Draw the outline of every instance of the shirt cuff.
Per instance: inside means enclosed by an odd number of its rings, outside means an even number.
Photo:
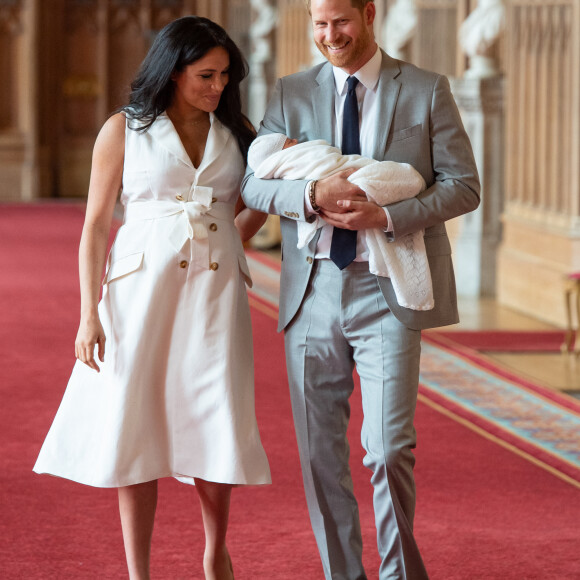
[[[384,210],[387,217],[387,226],[383,231],[387,233],[392,232],[393,232],[393,227],[390,215],[388,209],[385,207],[383,207],[383,211]]]

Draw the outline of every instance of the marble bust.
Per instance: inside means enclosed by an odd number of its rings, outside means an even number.
[[[480,0],[476,8],[461,25],[458,33],[459,41],[464,52],[470,59],[470,67],[464,76],[468,78],[487,78],[498,74],[497,66],[494,58],[490,56],[490,50],[502,32],[505,26],[505,8],[503,0]]]

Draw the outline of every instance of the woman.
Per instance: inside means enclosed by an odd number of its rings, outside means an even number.
[[[85,223],[80,246],[81,319],[75,346],[77,361],[62,403],[33,470],[100,487],[117,487],[128,568],[131,579],[149,578],[149,557],[159,478],[171,476],[195,484],[200,498],[206,541],[204,569],[206,579],[223,580],[234,578],[225,542],[232,485],[270,483],[270,472],[255,420],[250,317],[245,282],[251,283],[242,244],[263,223],[265,216],[246,209],[238,196],[248,148],[255,132],[242,114],[239,85],[248,71],[242,55],[223,29],[208,19],[192,16],[173,21],[159,33],[132,86],[129,105],[107,120],[95,143]],[[98,303],[101,272],[105,265],[107,242],[117,195],[120,188],[125,217],[108,258],[102,300]]]

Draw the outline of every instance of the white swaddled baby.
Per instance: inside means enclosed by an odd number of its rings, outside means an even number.
[[[343,155],[339,149],[322,140],[298,143],[279,133],[273,133],[258,137],[251,145],[248,155],[248,163],[257,178],[266,179],[313,180],[323,179],[337,172],[352,168],[358,169],[347,179],[364,191],[368,199],[382,206],[415,196],[425,189],[426,185],[421,175],[409,164],[375,160],[357,155]],[[379,229],[366,229],[359,232],[364,238],[369,251],[369,269],[373,274],[390,278],[399,304],[404,307],[416,310],[431,310],[434,305],[431,277],[425,249],[423,231],[419,231],[392,242],[387,241],[385,232]],[[298,248],[304,247],[313,237],[317,229],[325,223],[322,217],[317,216],[313,222],[297,221]]]

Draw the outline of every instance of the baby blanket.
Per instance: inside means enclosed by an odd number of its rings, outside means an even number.
[[[426,185],[421,175],[409,164],[375,160],[356,155],[343,155],[341,151],[321,139],[302,143],[274,153],[265,159],[254,169],[256,177],[263,179],[322,179],[340,171],[352,168],[358,169],[347,179],[364,191],[368,199],[382,206],[415,196],[425,189]],[[419,231],[392,242],[388,242],[384,231],[376,228],[359,231],[364,236],[369,252],[369,269],[373,274],[390,278],[399,304],[404,307],[416,310],[431,310],[434,305],[431,277],[425,249],[423,231]],[[317,215],[314,222],[298,221],[298,248],[304,247],[313,237],[317,229],[326,223]]]

